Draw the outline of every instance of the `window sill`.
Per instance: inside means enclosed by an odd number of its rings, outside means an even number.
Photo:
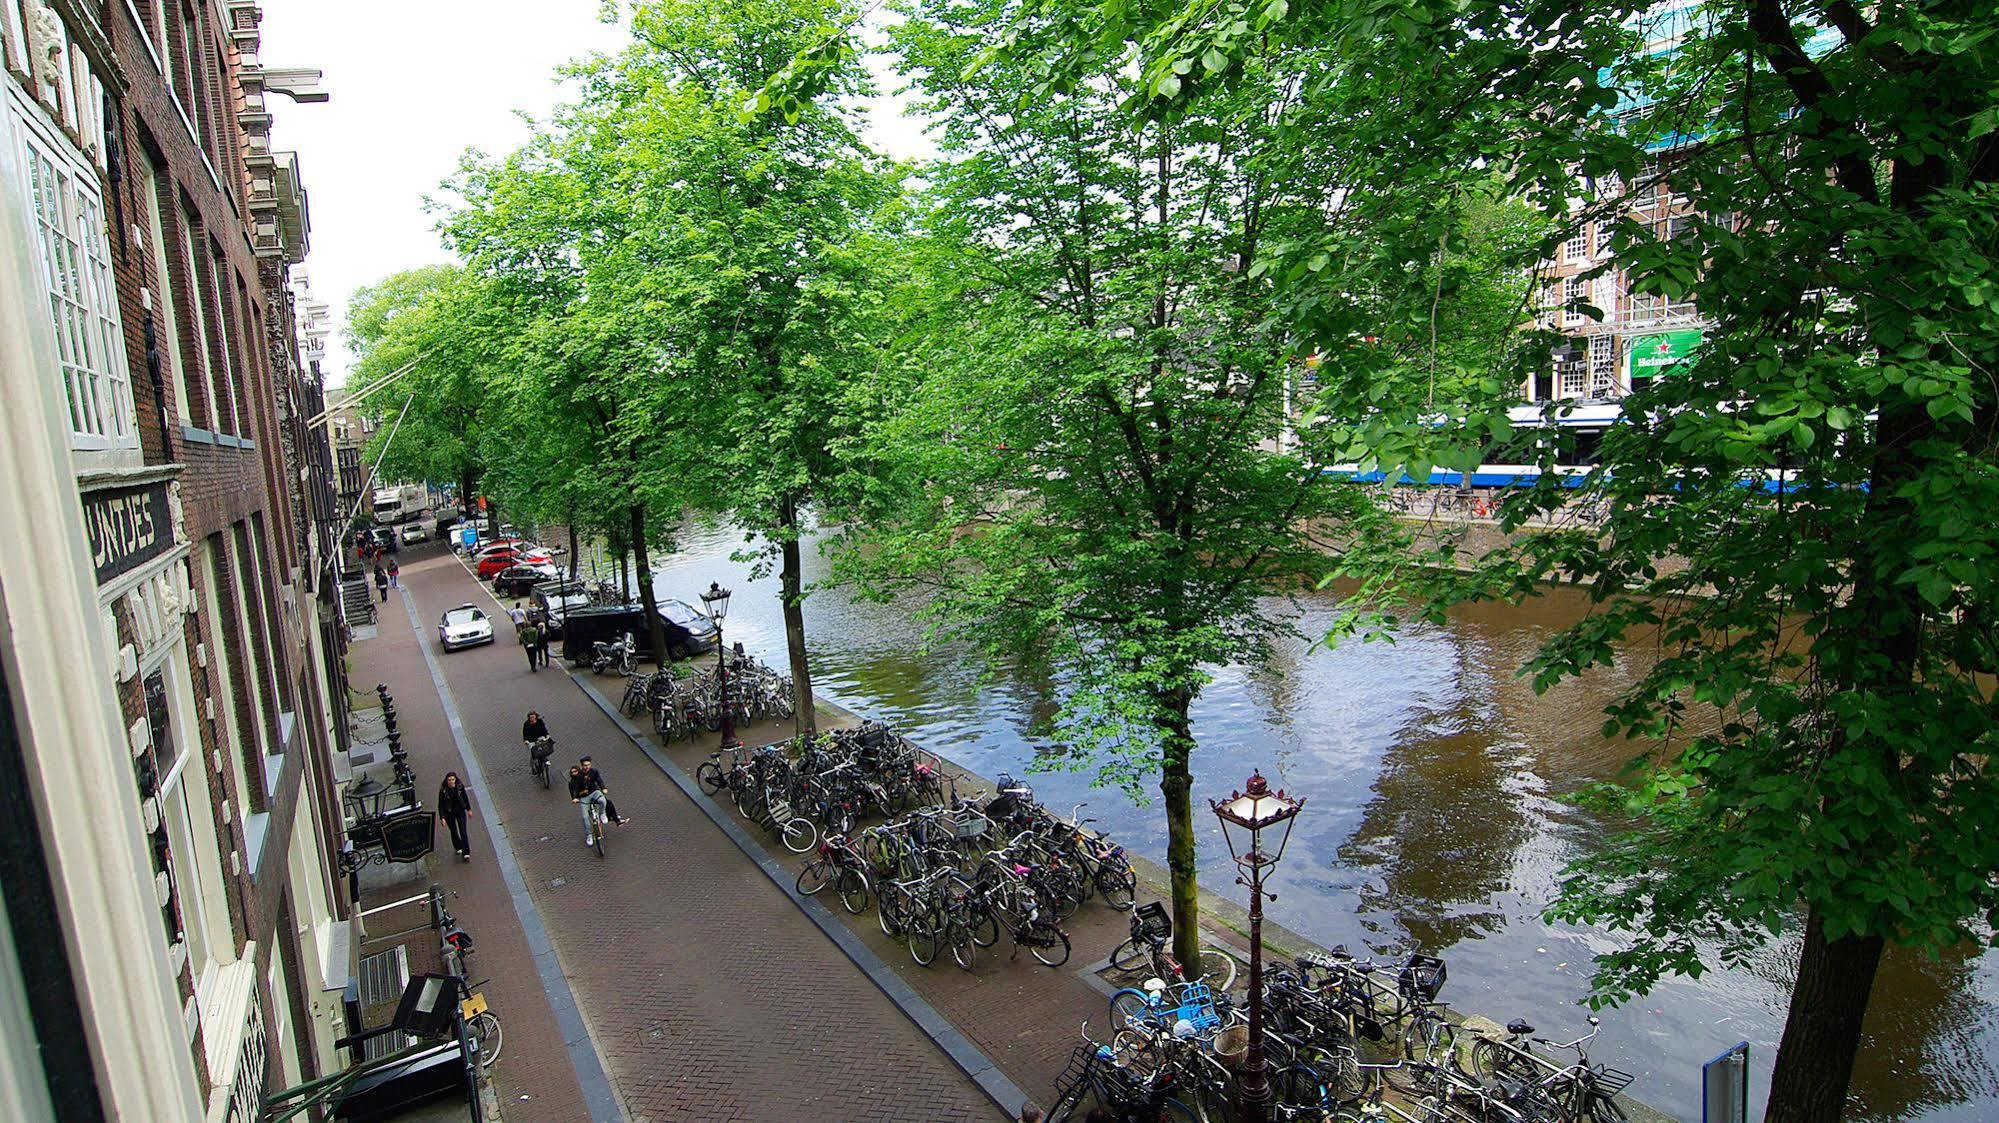
[[[211,444],[217,443],[216,435],[207,430],[199,428],[183,423],[180,428],[180,434],[183,440],[196,443]]]
[[[243,826],[245,839],[245,873],[253,882],[260,865],[262,852],[270,834],[271,816],[268,812],[245,814]],[[281,763],[282,758],[272,758]],[[266,774],[270,771],[267,763]]]

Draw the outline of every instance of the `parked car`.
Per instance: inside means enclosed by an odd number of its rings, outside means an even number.
[[[516,546],[483,551],[475,568],[478,577],[485,580],[491,580],[506,570],[517,565],[527,565],[551,562],[550,557],[544,553]],[[544,580],[550,579],[545,576],[537,579]]]
[[[425,541],[430,537],[428,529],[422,520],[414,520],[400,526],[398,534],[401,544],[409,545]]]
[[[546,581],[533,587],[529,593],[531,601],[545,613],[552,636],[561,636],[567,614],[591,606],[593,602],[585,584],[580,581]]]
[[[594,642],[614,642],[627,633],[632,634],[638,646],[637,658],[652,659],[651,634],[645,624],[643,610],[638,604],[573,608],[568,612],[562,634],[562,657],[573,662],[588,658]],[[658,603],[668,655],[673,658],[688,658],[714,652],[715,632],[713,621],[684,602],[666,599]]]
[[[548,562],[528,562],[509,566],[494,577],[495,592],[502,597],[517,597],[525,595],[538,585],[559,579],[562,575],[560,568]]]
[[[485,613],[475,605],[467,603],[449,610],[441,618],[439,628],[441,646],[447,651],[493,642],[494,638],[492,623]]]
[[[714,650],[718,631],[713,619],[683,601],[675,599],[666,599],[658,602],[659,613],[665,624],[668,652],[673,658],[684,658],[709,653]]]
[[[375,546],[384,551],[394,553],[399,551],[399,543],[394,527],[381,526],[372,528],[366,532]]]

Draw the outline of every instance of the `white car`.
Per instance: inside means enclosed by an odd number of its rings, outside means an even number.
[[[475,605],[467,603],[445,612],[439,624],[440,641],[444,650],[448,651],[493,642],[494,638],[492,623],[485,613]]]
[[[399,529],[399,536],[403,545],[410,545],[427,540],[429,536],[423,521],[413,521],[403,524]]]

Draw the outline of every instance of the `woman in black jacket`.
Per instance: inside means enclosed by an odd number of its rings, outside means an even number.
[[[469,789],[463,786],[457,773],[453,771],[446,774],[439,790],[437,802],[437,814],[447,825],[456,851],[461,858],[469,860],[469,846],[467,828],[467,817],[470,807]]]

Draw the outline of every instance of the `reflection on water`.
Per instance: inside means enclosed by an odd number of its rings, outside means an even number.
[[[1539,920],[1565,863],[1601,834],[1596,823],[1558,799],[1584,782],[1615,777],[1634,750],[1601,738],[1602,708],[1642,667],[1643,652],[1626,652],[1626,663],[1537,696],[1514,672],[1548,634],[1585,610],[1582,597],[1558,589],[1528,607],[1479,606],[1456,613],[1447,627],[1413,629],[1394,644],[1315,649],[1298,637],[1280,639],[1270,668],[1222,668],[1194,708],[1196,793],[1226,794],[1256,768],[1309,801],[1277,878],[1274,918],[1324,944],[1423,947],[1449,959],[1453,1004],[1502,1019],[1524,1015],[1550,1036],[1581,1033],[1591,954],[1617,946],[1609,934]],[[1025,772],[1038,751],[1024,731],[1053,712],[1054,688],[1042,677],[1001,672],[987,676],[960,652],[921,653],[922,630],[907,606],[858,603],[837,589],[817,590],[804,608],[818,692],[841,705],[888,722],[979,773]],[[1892,952],[1882,967],[1855,1082],[1856,1119],[1952,1121],[1999,1118],[1999,957],[1969,949],[1937,959]],[[1760,1094],[1782,1025],[1793,948],[1780,945],[1754,968],[1667,983],[1634,1005],[1609,1013],[1592,1057],[1638,1074],[1639,1098],[1687,1119],[1699,1118],[1698,1065],[1741,1039],[1751,1042]],[[783,633],[774,577],[757,578],[728,555],[741,543],[731,532],[692,532],[656,579],[660,594],[686,598],[715,579],[735,587],[726,635],[774,662],[783,659]],[[1120,791],[1090,788],[1087,773],[1053,772],[1033,776],[1038,795],[1058,808],[1083,801],[1121,841],[1162,860],[1164,821],[1156,802],[1136,807]],[[1239,897],[1213,820],[1200,816],[1203,884]],[[1297,630],[1321,635],[1331,618],[1332,596],[1305,597]],[[824,562],[807,549],[808,578],[823,579]]]

